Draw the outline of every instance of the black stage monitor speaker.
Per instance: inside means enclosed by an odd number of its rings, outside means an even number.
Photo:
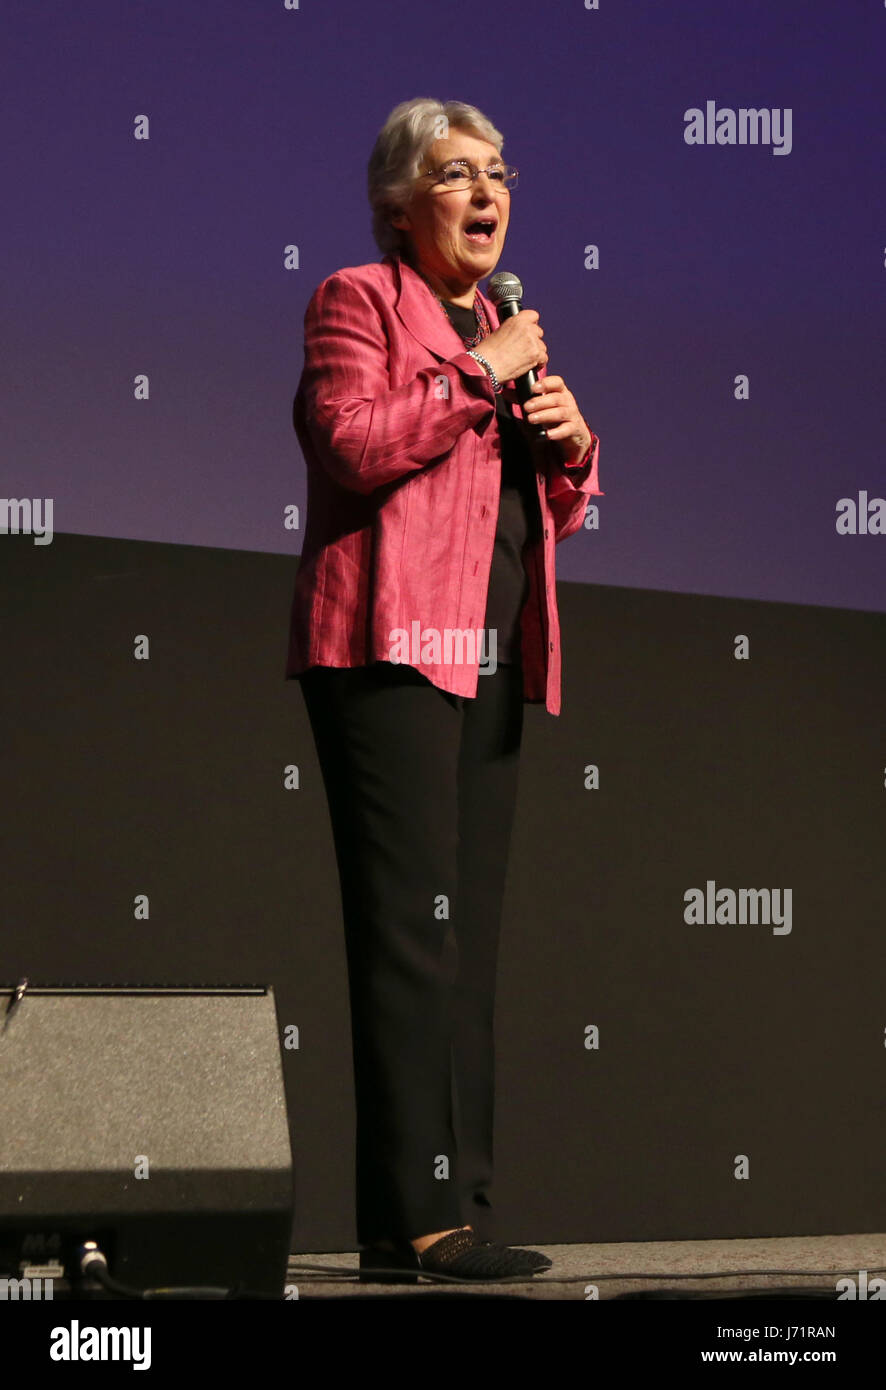
[[[292,1159],[273,989],[257,986],[218,988],[99,986],[0,987],[0,1276],[16,1279],[32,1270],[55,1270],[63,1296],[89,1297],[77,1289],[77,1251],[82,1241],[97,1241],[113,1279],[133,1289],[209,1286],[283,1297],[293,1214]]]

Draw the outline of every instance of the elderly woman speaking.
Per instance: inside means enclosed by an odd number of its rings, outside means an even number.
[[[599,444],[562,378],[546,373],[548,355],[537,311],[525,308],[500,323],[495,306],[477,287],[502,257],[517,171],[502,161],[503,136],[478,109],[463,103],[416,99],[396,106],[378,136],[369,164],[369,196],[381,262],[338,270],[318,285],[305,314],[305,363],[294,404],[294,424],[307,466],[307,522],[294,592],[287,677],[300,680],[326,789],[340,880],[348,971],[356,1106],[356,1197],[361,1279],[416,1280],[423,1271],[476,1279],[532,1274],[551,1266],[545,1255],[492,1241],[494,1003],[501,911],[515,801],[525,701],[560,712],[560,640],[555,588],[555,544],[579,529],[597,484]],[[539,378],[521,408],[514,382],[532,369]]]

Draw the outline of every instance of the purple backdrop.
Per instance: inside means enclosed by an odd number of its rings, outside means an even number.
[[[314,287],[337,267],[380,259],[370,234],[364,177],[373,139],[394,104],[417,95],[475,103],[505,132],[505,157],[521,169],[501,268],[517,272],[545,329],[550,371],[563,375],[601,439],[601,529],[580,532],[557,552],[563,579],[870,609],[886,609],[886,535],[838,535],[836,506],[843,496],[884,496],[883,328],[886,142],[883,91],[886,8],[877,0],[749,0],[737,7],[701,0],[544,3],[356,4],[163,0],[147,5],[8,0],[4,7],[3,434],[0,494],[53,499],[54,531],[298,554],[301,534],[283,528],[286,505],[305,506],[305,475],[289,413],[302,362],[302,314]],[[707,105],[792,112],[790,153],[769,144],[686,144],[684,112]],[[134,377],[149,376],[150,400],[134,399]],[[734,377],[749,376],[749,400],[734,399]],[[150,118],[150,140],[134,139],[136,117]],[[584,268],[588,245],[599,246],[600,269]],[[286,246],[299,247],[299,269],[284,267]]]

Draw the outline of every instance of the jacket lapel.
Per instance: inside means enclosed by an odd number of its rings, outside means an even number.
[[[441,360],[449,359],[457,348],[465,349],[462,341],[430,288],[421,276],[399,256],[391,254],[383,259],[390,263],[393,271],[395,294],[395,310],[408,331]],[[492,330],[500,326],[494,304],[479,291]]]

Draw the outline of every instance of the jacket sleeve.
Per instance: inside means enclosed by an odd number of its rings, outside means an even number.
[[[549,464],[546,471],[546,494],[555,525],[555,541],[559,542],[580,529],[583,523],[588,501],[591,496],[605,495],[598,485],[598,468],[600,441],[592,432],[593,443],[589,458],[590,465],[568,467],[558,457]],[[556,447],[556,440],[540,447],[553,451]]]
[[[384,321],[366,291],[341,271],[321,283],[308,305],[304,322],[305,362],[296,397],[296,430],[306,430],[324,467],[338,484],[363,494],[407,476],[446,456],[461,433],[495,412],[495,397],[492,384],[483,367],[465,351],[419,371],[414,379],[392,389],[389,374],[389,349]]]

